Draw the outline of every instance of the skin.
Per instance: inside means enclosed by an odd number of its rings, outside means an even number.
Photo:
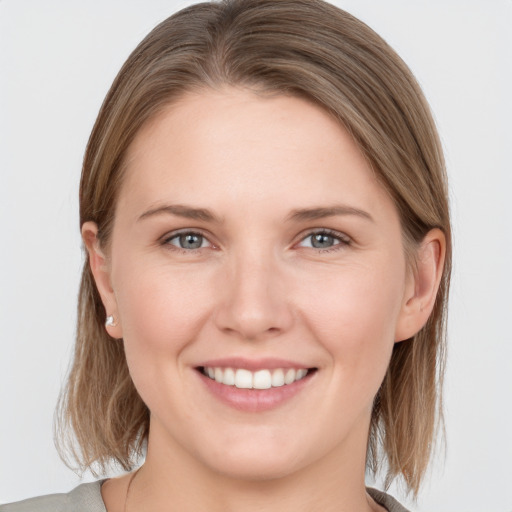
[[[131,377],[152,414],[147,459],[131,486],[127,510],[294,511],[359,511],[382,510],[365,492],[364,479],[366,446],[373,399],[383,379],[394,343],[409,338],[424,325],[433,307],[443,265],[445,241],[440,230],[432,230],[417,249],[417,269],[413,274],[405,258],[399,217],[391,198],[376,180],[359,149],[345,129],[315,105],[297,97],[257,95],[244,89],[224,89],[186,95],[144,126],[129,149],[126,160],[126,172],[118,200],[112,238],[108,251],[98,245],[94,223],[84,223],[82,234],[90,255],[91,265],[106,311],[116,317],[117,325],[106,328],[113,338],[123,338]],[[278,407],[258,413],[237,410],[219,401],[206,389],[195,367],[206,360],[236,356],[251,359],[266,357],[292,360],[317,369],[301,391]],[[221,222],[185,218],[168,213],[142,215],[166,204],[184,204],[213,211]],[[124,510],[128,481],[126,477],[107,481],[101,490],[109,512]],[[292,210],[343,205],[349,212],[312,219],[286,220]],[[198,250],[181,247],[175,232],[190,231],[205,235]],[[314,248],[314,234],[328,229],[337,233]]]

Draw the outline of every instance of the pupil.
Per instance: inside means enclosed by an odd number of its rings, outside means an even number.
[[[183,248],[196,249],[201,247],[202,243],[202,236],[198,235],[191,234],[187,234],[185,235],[181,235],[180,238],[180,244]]]
[[[315,234],[317,235],[313,235],[313,244],[312,242],[313,247],[318,248],[323,248],[330,247],[332,244],[332,238],[330,235],[320,234]]]

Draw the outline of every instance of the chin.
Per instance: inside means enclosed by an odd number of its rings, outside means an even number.
[[[297,439],[290,443],[290,437],[286,439],[279,436],[271,440],[255,436],[249,437],[250,441],[233,439],[224,447],[213,452],[209,450],[204,454],[203,463],[213,471],[226,477],[247,481],[260,481],[281,479],[303,469],[310,463],[307,451],[304,447],[305,441],[301,442]]]
[[[296,460],[291,460],[280,457],[264,457],[255,453],[254,457],[240,458],[229,457],[214,465],[210,465],[211,470],[227,478],[249,482],[261,482],[282,479],[300,470],[303,466]]]

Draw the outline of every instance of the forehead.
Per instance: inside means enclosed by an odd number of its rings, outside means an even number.
[[[292,206],[292,202],[358,202],[360,206],[374,206],[387,195],[377,181],[368,163],[348,132],[328,113],[313,103],[299,97],[282,95],[264,96],[242,89],[229,88],[219,91],[206,90],[199,93],[188,93],[169,106],[140,130],[126,154],[124,182],[120,196],[120,202],[140,209],[162,201],[197,201],[210,203],[213,208],[249,200],[265,209],[266,201],[275,201],[284,206]]]

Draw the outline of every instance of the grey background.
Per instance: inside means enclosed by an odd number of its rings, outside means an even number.
[[[0,13],[0,503],[40,494],[68,490],[81,480],[61,463],[52,444],[52,424],[54,405],[68,365],[74,335],[76,295],[82,258],[78,221],[77,194],[82,155],[99,106],[118,69],[133,48],[154,25],[187,3],[169,0],[120,0],[77,2],[61,0],[1,0]],[[511,484],[512,434],[512,336],[509,321],[512,316],[512,237],[510,203],[511,175],[512,5],[510,0],[341,0],[333,2],[367,22],[397,50],[419,79],[435,113],[446,152],[450,181],[455,242],[455,262],[451,303],[449,354],[446,384],[447,458],[438,456],[417,504],[410,503],[396,487],[391,491],[414,511],[512,512]]]

